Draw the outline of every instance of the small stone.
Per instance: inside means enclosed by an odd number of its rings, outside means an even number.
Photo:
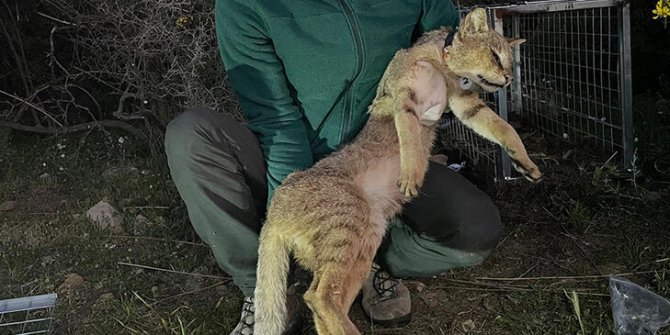
[[[80,288],[84,285],[86,281],[83,277],[76,273],[70,273],[66,278],[64,282],[58,287],[57,291],[62,294],[69,294]]]
[[[462,328],[464,332],[468,333],[473,331],[476,327],[476,325],[474,321],[470,319],[468,319],[468,320],[462,323]]]
[[[139,236],[144,235],[148,233],[149,228],[152,224],[146,217],[141,214],[138,214],[135,218],[133,226],[133,234],[137,236]]]
[[[117,210],[108,203],[106,201],[102,200],[95,205],[86,212],[87,217],[95,224],[102,229],[108,229],[114,233],[118,234],[123,232],[122,219]]]
[[[425,291],[423,290],[427,287],[426,286],[425,284],[421,282],[417,282],[415,286],[415,290],[420,293],[420,292]]]
[[[17,206],[18,205],[17,201],[7,201],[0,204],[0,212],[4,212],[14,210]]]
[[[46,173],[46,172],[42,174],[38,177],[41,179],[48,179],[50,177],[49,173]]]

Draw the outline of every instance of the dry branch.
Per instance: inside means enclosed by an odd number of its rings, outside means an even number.
[[[44,134],[64,134],[87,130],[95,128],[115,128],[124,130],[141,140],[146,140],[146,136],[138,129],[124,122],[116,120],[103,120],[101,121],[97,121],[89,122],[68,127],[52,128],[33,126],[28,126],[16,123],[0,121],[0,128],[6,127],[7,128],[23,131]]]
[[[12,98],[0,103],[0,118],[3,127],[48,134],[62,134],[98,127],[120,128],[146,140],[153,152],[161,152],[163,128],[176,114],[195,106],[206,106],[231,113],[236,118],[240,118],[236,101],[228,87],[223,65],[219,58],[214,26],[214,2],[207,0],[119,0],[115,1],[99,0],[43,0],[37,8],[19,2],[15,9],[0,5],[0,37],[5,37],[10,43],[5,63],[10,65],[0,92]],[[31,31],[38,34],[27,36],[27,29],[19,29],[28,22],[42,28]],[[142,132],[124,121],[143,120]]]

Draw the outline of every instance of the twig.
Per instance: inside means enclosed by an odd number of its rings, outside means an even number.
[[[145,236],[132,236],[116,235],[112,235],[108,237],[119,239],[138,239],[151,240],[164,242],[168,242],[186,244],[205,247],[209,247],[205,244],[201,243],[190,242],[188,241],[174,240]]]
[[[55,21],[63,24],[75,26],[78,25],[67,21],[66,21],[50,16],[39,11],[35,12],[39,15],[44,17]]]
[[[593,260],[583,247],[581,245],[577,238],[573,236],[568,233],[566,228],[564,227],[565,232],[561,234],[563,234],[571,239],[573,242],[581,252],[587,259],[596,270],[596,271],[602,275],[604,275],[604,274],[598,266]]]
[[[125,120],[144,119],[143,115],[124,114],[123,111],[126,99],[131,98],[140,100],[139,94],[129,93],[130,87],[129,85],[126,90],[122,95],[119,100],[117,108],[113,113],[114,117]]]
[[[515,278],[491,277],[476,277],[475,279],[479,280],[502,281],[521,281],[544,280],[548,280],[565,279],[570,280],[575,279],[597,279],[606,278],[611,275],[587,275],[588,276],[551,276],[537,277]],[[612,275],[621,276],[628,276],[644,274],[652,273],[655,272],[651,270],[649,271],[631,272],[627,273],[613,274]]]
[[[122,262],[117,262],[117,264],[127,266],[134,267],[151,270],[171,273],[185,275],[195,276],[207,278],[224,279],[230,279],[226,277],[212,275],[193,273],[181,271],[177,271],[168,269],[161,268],[149,266],[137,264]]]
[[[28,216],[47,215],[65,215],[78,214],[74,212],[67,213],[69,212],[42,212],[24,213],[18,213],[8,212],[2,214],[6,214],[18,216]]]
[[[154,305],[154,306],[169,300],[187,295],[196,293],[210,289],[216,287],[223,285],[231,280],[229,277],[228,279],[221,281],[209,286],[199,289],[185,292],[172,296],[157,301],[151,304]]]
[[[95,121],[76,125],[71,127],[53,128],[29,126],[10,122],[0,121],[0,127],[5,127],[17,130],[37,133],[46,134],[64,134],[92,129],[93,128],[103,128],[105,127],[122,129],[130,133],[134,136],[140,139],[146,140],[146,136],[139,130],[122,121],[112,120],[103,120],[101,121]]]
[[[460,290],[472,291],[491,292],[537,292],[558,293],[562,293],[564,289],[554,289],[534,288],[512,287],[479,287],[457,286],[451,286],[448,285],[444,286],[437,286],[432,288],[434,288]],[[572,290],[578,291],[581,295],[596,296],[609,296],[609,294],[593,292],[589,292],[598,289],[583,289],[577,288]]]
[[[63,125],[59,122],[52,116],[46,111],[42,108],[28,101],[10,93],[0,90],[0,93],[17,100],[33,108],[34,109],[39,111],[54,122],[61,127],[63,127]],[[38,129],[40,129],[36,127],[32,127]]]
[[[603,164],[600,168],[601,170],[605,168],[604,167],[618,154],[618,151],[615,151]]]
[[[539,265],[539,263],[535,263],[534,265],[529,268],[520,275],[519,274],[518,278],[522,278]]]
[[[167,206],[130,206],[126,207],[122,207],[125,209],[168,209],[171,207]]]
[[[14,26],[14,31],[18,32],[18,28],[16,28],[16,21],[14,18],[13,12],[7,3],[3,1],[2,4],[5,6],[8,16],[12,19],[8,20],[4,20],[4,19],[0,21],[0,27],[8,42],[9,49],[14,57],[17,67],[20,73],[21,79],[24,86],[25,94],[29,94],[31,86],[29,82],[30,74],[29,70],[27,68],[25,56],[22,49],[19,50],[23,57],[20,56],[14,44],[14,38],[10,34],[5,21],[11,21]],[[18,41],[18,46],[22,48],[20,33],[17,37]]]

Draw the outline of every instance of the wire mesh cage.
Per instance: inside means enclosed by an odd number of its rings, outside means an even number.
[[[45,295],[34,296],[3,300],[0,300],[0,335],[18,335],[41,334],[46,334],[50,332],[52,328],[53,318],[53,312],[57,298],[57,294],[49,294]]]
[[[527,39],[526,43],[514,49],[514,80],[512,86],[495,93],[495,110],[503,119],[508,120],[508,112],[517,114],[532,125],[546,133],[569,140],[586,140],[619,157],[624,168],[632,168],[634,156],[630,48],[630,28],[629,5],[625,0],[552,0],[488,7],[492,27],[502,35]],[[475,134],[461,125],[447,126],[443,138],[449,138],[448,143],[459,145],[461,150],[476,164],[482,161],[483,151],[496,180],[513,179],[509,158],[500,148],[491,149],[490,143],[482,144],[480,139],[471,140]]]

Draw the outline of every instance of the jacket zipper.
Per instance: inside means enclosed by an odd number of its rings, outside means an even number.
[[[352,115],[352,104],[353,104],[351,92],[354,82],[362,71],[364,54],[362,38],[359,25],[354,16],[351,6],[344,0],[338,0],[344,11],[346,19],[351,29],[354,36],[354,40],[357,57],[357,62],[356,69],[344,98],[345,102],[342,129],[340,133],[340,137],[339,142],[342,143],[345,137],[349,137],[349,129]]]

